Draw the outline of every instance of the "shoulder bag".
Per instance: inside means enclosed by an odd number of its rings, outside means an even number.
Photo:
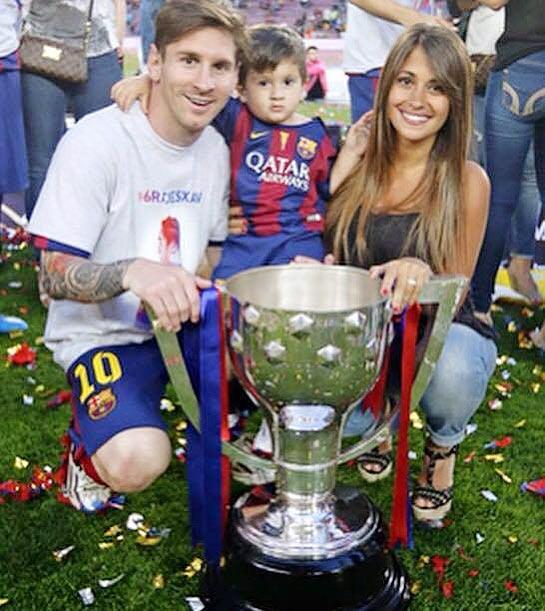
[[[91,24],[91,17],[94,0],[90,0],[89,8],[84,29],[81,33],[81,44],[77,45],[72,41],[68,42],[58,39],[35,35],[29,32],[23,34],[19,50],[22,70],[56,80],[78,83],[87,81],[87,60],[86,53]]]

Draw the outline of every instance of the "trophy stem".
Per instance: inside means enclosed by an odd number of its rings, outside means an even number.
[[[308,502],[313,504],[317,498],[326,497],[334,489],[337,454],[337,448],[340,423],[333,408],[325,405],[286,405],[280,412],[278,435],[278,452],[276,461],[278,466],[277,491],[280,497],[300,499],[301,504],[304,497],[309,497]]]

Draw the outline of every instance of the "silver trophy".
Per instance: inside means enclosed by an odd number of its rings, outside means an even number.
[[[363,270],[345,266],[293,265],[258,268],[238,274],[225,283],[231,306],[228,338],[233,369],[248,393],[262,406],[272,433],[274,450],[271,467],[276,471],[276,492],[269,502],[258,504],[250,491],[235,502],[231,526],[233,575],[247,605],[240,608],[273,610],[302,608],[291,601],[304,597],[301,603],[310,608],[331,609],[403,608],[409,598],[406,575],[394,556],[385,549],[385,534],[380,515],[368,498],[356,491],[335,489],[336,466],[370,449],[387,437],[395,413],[381,413],[358,444],[342,452],[342,431],[347,418],[378,380],[387,346],[392,336],[391,313],[386,299],[380,296],[380,282]],[[420,303],[439,303],[428,349],[413,388],[413,407],[418,403],[432,372],[466,280],[460,278],[441,278],[428,283]],[[259,459],[246,455],[241,460],[250,467],[272,469]],[[246,580],[235,577],[240,571],[247,575]],[[234,459],[242,458],[227,450]]]
[[[227,337],[233,370],[248,393],[262,408],[272,433],[274,450],[272,460],[260,458],[231,443],[225,443],[222,450],[234,461],[272,474],[276,486],[263,498],[263,490],[252,490],[242,495],[232,507],[225,572],[226,601],[210,608],[264,611],[289,611],[297,609],[340,610],[402,609],[408,605],[409,592],[407,575],[395,556],[386,547],[386,530],[379,511],[366,495],[352,488],[335,487],[336,465],[355,458],[388,437],[396,411],[380,413],[358,443],[347,449],[342,449],[342,432],[347,418],[377,381],[391,336],[391,314],[387,301],[380,294],[380,282],[361,269],[345,266],[305,265],[258,267],[235,275],[225,283],[228,304]],[[432,374],[447,331],[467,281],[461,277],[439,277],[426,284],[419,303],[438,305],[428,344],[413,385],[411,407],[417,406]],[[182,402],[191,421],[198,426],[197,408],[189,399]],[[182,387],[180,368],[168,368],[175,386]],[[158,342],[174,341],[158,334]]]

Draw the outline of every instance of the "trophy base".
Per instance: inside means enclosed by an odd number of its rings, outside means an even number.
[[[348,551],[326,559],[278,558],[262,552],[258,547],[244,539],[232,521],[227,550],[227,562],[217,583],[213,587],[209,581],[204,594],[208,603],[206,608],[216,611],[297,611],[311,609],[318,611],[387,611],[407,609],[410,599],[408,576],[396,556],[385,548],[385,528],[375,505],[365,496],[352,489],[338,487],[334,492],[340,502],[346,504],[345,511],[357,511],[360,520],[362,510],[368,513],[374,531],[367,533],[363,541]]]

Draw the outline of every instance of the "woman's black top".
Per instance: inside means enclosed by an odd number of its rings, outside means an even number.
[[[354,245],[349,259],[340,261],[342,263],[368,269],[374,265],[380,265],[403,256],[415,257],[415,244],[410,244],[404,252],[406,238],[418,216],[417,212],[397,215],[377,214],[370,214],[367,219],[365,229],[366,249],[362,257],[357,254],[356,243],[357,217],[353,220],[349,233],[349,244]],[[475,317],[473,304],[469,294],[455,316],[453,321],[470,327],[484,337],[495,340],[497,339],[495,330]]]
[[[494,70],[503,69],[518,59],[545,49],[545,0],[510,0],[505,9],[505,27],[504,32],[496,44],[497,56]]]

